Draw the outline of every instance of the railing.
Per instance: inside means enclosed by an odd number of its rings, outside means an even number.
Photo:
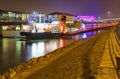
[[[73,32],[73,34],[76,33],[74,34],[78,33],[91,31],[104,28],[109,27],[115,26],[118,25],[118,22],[112,22],[114,23],[101,24],[95,25],[97,26],[87,27]]]

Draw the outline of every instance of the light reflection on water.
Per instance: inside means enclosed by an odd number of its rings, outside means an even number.
[[[90,33],[85,33],[77,35],[72,37],[72,39],[59,39],[43,40],[39,40],[23,41],[19,41],[19,39],[13,38],[6,38],[0,39],[0,63],[1,61],[0,66],[0,73],[2,73],[4,71],[9,70],[7,69],[15,66],[19,64],[20,63],[25,62],[34,57],[44,56],[46,54],[56,49],[67,45],[73,43],[71,42],[75,42],[77,40],[84,38],[86,38],[93,35],[97,33],[98,32],[88,32]]]
[[[72,43],[72,39],[54,39],[50,40],[36,41],[35,40],[29,41],[27,43],[27,51],[29,51],[29,58],[27,59],[34,57],[36,57],[43,56],[49,52],[50,52],[58,48],[65,46],[67,44],[68,44]]]

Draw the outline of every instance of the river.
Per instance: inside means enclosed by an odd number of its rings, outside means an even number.
[[[70,38],[64,39],[50,39],[36,40],[26,41],[22,41],[18,40],[21,38],[1,38],[0,41],[0,73],[2,73],[6,71],[10,68],[14,68],[12,67],[16,66],[21,63],[25,62],[34,57],[38,57],[43,56],[52,51],[57,49],[58,48],[68,45],[80,39],[83,39],[96,34],[100,32],[101,31],[93,31],[95,32],[90,32],[77,35]]]

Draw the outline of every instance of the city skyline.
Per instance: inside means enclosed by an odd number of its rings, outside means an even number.
[[[119,17],[120,15],[120,9],[119,11],[120,4],[119,6],[120,0],[101,0],[99,1],[95,0],[89,1],[91,0],[73,0],[75,1],[69,0],[1,0],[0,5],[0,9],[7,10],[19,11],[32,13],[34,11],[39,11],[37,12],[46,14],[56,11],[61,12],[68,13],[76,15],[91,15],[96,16],[107,17],[108,12],[112,13],[111,14],[111,16],[115,17]]]

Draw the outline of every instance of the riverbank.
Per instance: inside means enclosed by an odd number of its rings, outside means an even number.
[[[118,75],[116,69],[115,57],[118,56],[119,56],[120,52],[119,40],[118,40],[114,30],[115,29],[114,27],[110,29],[112,30],[108,30],[104,32],[88,38],[86,39],[80,40],[72,44],[62,48],[60,48],[42,57],[34,58],[29,61],[25,63],[23,63],[12,69],[0,76],[0,79],[106,79],[118,79]],[[113,68],[114,73],[109,73],[105,68],[110,66],[109,70],[110,69]],[[109,52],[111,52],[112,56],[113,57],[107,60],[103,59],[104,57],[109,58],[110,54]],[[112,58],[115,61],[111,61]],[[106,64],[102,64],[104,62],[106,62]],[[108,63],[109,63],[112,62],[112,64],[107,64]],[[115,54],[113,53],[114,51],[115,53]],[[115,65],[113,65],[114,62]],[[104,69],[101,69],[102,68]],[[105,72],[107,73],[104,73]]]

